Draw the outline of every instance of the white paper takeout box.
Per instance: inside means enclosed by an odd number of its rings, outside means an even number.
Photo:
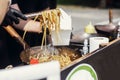
[[[52,41],[54,46],[60,46],[60,45],[69,45],[69,42],[70,42],[71,31],[72,31],[72,25],[71,25],[71,16],[69,15],[64,10],[60,8],[60,11],[61,11],[61,16],[60,16],[60,31],[58,35],[56,34],[55,30],[54,31],[53,30],[51,36],[52,36]],[[56,36],[58,36],[56,37]],[[58,38],[57,38],[58,37]]]

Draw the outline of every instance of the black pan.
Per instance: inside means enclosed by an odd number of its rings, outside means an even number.
[[[46,52],[44,56],[44,54],[42,50],[41,51],[41,46],[34,46],[36,47],[32,47],[22,51],[20,57],[22,61],[23,62],[29,64],[30,60],[30,56],[40,55],[38,56],[41,57],[46,56],[44,57],[48,56],[49,57],[55,55],[60,55],[61,54],[65,56],[66,54],[69,58],[70,56],[71,61],[75,61],[74,60],[81,57],[81,54],[74,50],[67,47],[62,47],[64,46],[54,48],[59,52],[58,54],[54,53],[56,54],[52,53],[48,53],[52,51],[50,50],[51,46],[49,49],[47,54]],[[63,52],[64,51],[66,52]]]
[[[107,36],[108,37],[112,36],[113,38],[114,33],[116,30],[116,26],[113,24],[112,19],[113,18],[112,14],[112,10],[110,8],[109,10],[109,24],[103,25],[105,24],[101,25],[103,24],[98,24],[94,25],[95,28],[98,34],[103,34]]]

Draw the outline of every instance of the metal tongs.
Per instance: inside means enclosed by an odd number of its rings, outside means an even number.
[[[11,36],[12,37],[16,39],[18,42],[19,40],[19,42],[23,47],[25,49],[30,48],[30,47],[21,37],[14,29],[15,28],[11,28],[13,27],[9,25],[5,27],[3,27]]]
[[[41,48],[39,48],[39,50],[33,51],[32,49],[30,49],[30,46],[21,38],[21,36],[14,30],[14,28],[12,28],[12,26],[9,25],[3,28],[11,35],[11,37],[15,38],[17,41],[19,41],[19,43],[23,46],[24,50],[26,50],[26,49],[32,52],[34,52],[33,55],[34,53],[40,53],[41,52],[43,54],[44,57],[48,53],[52,54],[52,55],[58,54],[60,52],[53,46],[51,44],[47,45],[45,49],[45,45],[44,48],[42,48],[42,51],[40,50]],[[40,52],[39,52],[40,51]]]

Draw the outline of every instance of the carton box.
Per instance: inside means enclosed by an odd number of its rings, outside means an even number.
[[[54,31],[52,31],[52,41],[54,46],[67,45],[69,45],[70,39],[70,37],[72,29],[71,16],[66,13],[63,9],[60,9],[61,13],[60,20],[60,30],[58,34]]]

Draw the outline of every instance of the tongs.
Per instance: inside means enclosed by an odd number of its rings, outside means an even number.
[[[13,27],[9,25],[5,27],[3,27],[10,35],[10,36],[14,38],[18,41],[19,41],[19,42],[23,47],[25,49],[30,48],[30,47],[21,37],[14,29],[15,28],[11,28]]]
[[[27,41],[24,41],[20,35],[16,32],[12,26],[9,25],[3,28],[10,34],[10,36],[14,38],[18,41],[19,41],[19,42],[23,47],[25,51],[26,49],[32,52],[34,52],[36,53],[37,51],[36,52],[29,48],[31,47],[25,42]],[[44,47],[43,50],[41,52],[44,54],[42,55],[46,55],[46,54],[49,50],[49,54],[50,52],[53,56],[53,54],[58,54],[58,53],[57,49],[50,45],[48,45],[46,49]],[[41,49],[40,47],[39,49]],[[39,50],[38,49],[38,51],[39,51]],[[34,54],[35,53],[33,53],[33,54]]]

